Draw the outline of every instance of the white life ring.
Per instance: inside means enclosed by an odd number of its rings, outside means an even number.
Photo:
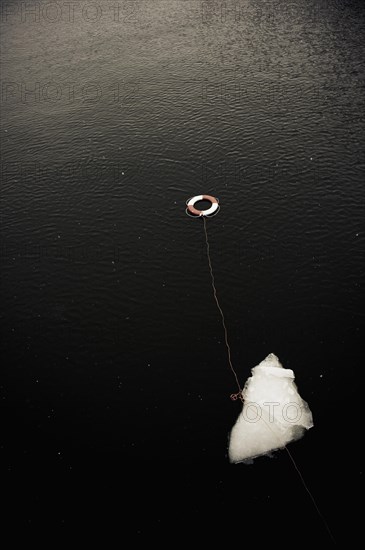
[[[186,213],[190,215],[197,216],[210,216],[214,214],[219,210],[219,206],[218,199],[212,196],[208,195],[198,195],[200,196],[195,196],[190,199],[186,202],[187,206]],[[203,200],[208,200],[211,204],[210,208],[203,210],[197,210],[194,205],[199,201]]]

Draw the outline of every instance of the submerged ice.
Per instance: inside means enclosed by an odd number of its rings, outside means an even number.
[[[231,431],[229,445],[229,460],[234,463],[245,461],[284,447],[290,442],[301,438],[307,430],[313,426],[312,415],[308,405],[299,395],[294,379],[294,371],[284,368],[275,355],[271,353],[258,365],[251,370],[252,376],[247,380],[242,392],[243,401],[243,409]]]

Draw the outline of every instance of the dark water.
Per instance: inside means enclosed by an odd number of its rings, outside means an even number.
[[[290,449],[336,538],[351,537],[358,528],[353,501],[362,478],[357,438],[360,434],[359,377],[362,370],[363,273],[364,261],[364,7],[363,2],[298,0],[289,2],[107,1],[94,2],[2,3],[1,239],[3,460],[11,519],[24,528],[46,525],[56,530],[103,521],[126,534],[164,539],[171,524],[178,536],[207,539],[209,533],[250,539],[250,526],[261,521],[260,541],[280,542],[289,520],[305,541],[329,541],[328,534],[285,451],[250,465],[229,466],[226,440],[241,407],[228,398],[236,389],[228,365],[221,320],[212,296],[202,222],[185,216],[185,199],[206,192],[220,198],[221,212],[207,222],[216,285],[226,320],[235,368],[243,384],[254,366],[272,351],[295,373],[299,391],[312,409],[315,427]]]

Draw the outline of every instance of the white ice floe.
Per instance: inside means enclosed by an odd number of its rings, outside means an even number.
[[[229,460],[234,463],[246,461],[284,447],[290,442],[301,438],[307,430],[313,426],[312,414],[307,403],[299,395],[294,379],[294,372],[290,369],[283,368],[277,356],[271,353],[258,365],[251,370],[252,376],[247,380],[242,392],[242,396],[244,400],[243,409],[231,431],[229,445]]]

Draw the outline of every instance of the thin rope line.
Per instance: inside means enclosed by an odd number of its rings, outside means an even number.
[[[231,352],[228,340],[228,335],[223,312],[218,300],[215,284],[215,280],[212,267],[210,255],[210,248],[206,225],[206,220],[205,216],[200,216],[203,218],[208,262],[209,266],[214,297],[219,311],[221,315],[225,338],[225,343],[227,348],[229,365],[234,376],[239,390],[239,394],[234,394],[230,397],[235,400],[239,396],[242,402],[244,401],[242,395],[242,390],[238,380],[238,378],[231,361]],[[317,504],[315,499],[307,485],[291,453],[285,444],[283,449],[285,449],[300,479],[302,484],[309,496],[330,537],[333,543],[336,544],[336,541],[326,521]],[[276,435],[263,417],[264,422],[276,438]]]
[[[203,219],[207,253],[213,291],[215,301],[221,315],[225,338],[225,343],[227,348],[229,365],[234,376],[239,390],[239,394],[233,394],[230,398],[235,399],[240,396],[241,401],[244,402],[242,395],[242,390],[238,380],[238,378],[231,361],[231,352],[228,340],[228,335],[223,312],[218,300],[215,284],[215,280],[212,267],[210,255],[210,248],[206,225],[206,217],[201,216]],[[336,541],[326,521],[317,504],[315,499],[307,485],[291,453],[285,444],[283,449],[285,449],[300,479],[302,484],[309,496],[330,537],[333,543],[336,544]],[[275,433],[271,428],[264,418],[262,418],[265,423],[272,433],[277,437]]]
[[[290,459],[297,473],[304,488],[308,494],[313,504],[318,515],[327,531],[327,532],[331,539],[336,546],[336,541],[326,520],[318,506],[316,501],[314,497],[306,483],[302,474],[292,454],[285,444],[283,447]],[[278,442],[278,449],[282,446],[279,438],[269,424],[268,424],[262,415],[261,418],[268,428],[272,433]]]
[[[285,444],[283,447],[290,459],[297,473],[304,488],[308,494],[314,506],[316,511],[333,543],[336,545],[336,541],[326,520],[318,506],[316,501],[314,497],[306,483],[302,474],[292,454]],[[279,438],[277,435],[262,415],[261,419],[272,433],[278,442],[278,448],[281,448],[281,443]]]
[[[325,527],[333,543],[336,545],[336,541],[333,535],[325,518],[319,508],[314,497],[311,492],[306,483],[292,455],[286,445],[284,447],[296,471],[300,478],[302,484],[309,496],[315,508]]]
[[[232,364],[231,357],[231,351],[230,346],[228,342],[228,334],[227,329],[225,324],[225,320],[223,312],[218,300],[217,293],[215,285],[215,280],[212,267],[210,255],[210,248],[207,231],[206,224],[206,220],[205,216],[202,216],[204,224],[204,228],[208,261],[214,297],[219,311],[221,315],[224,330],[225,338],[225,343],[227,348],[228,356],[228,360],[230,368],[235,378],[235,380],[239,390],[239,394],[241,394],[242,390],[235,370]],[[234,394],[230,397],[233,399],[237,399],[238,395]],[[242,396],[239,397],[242,398]]]

